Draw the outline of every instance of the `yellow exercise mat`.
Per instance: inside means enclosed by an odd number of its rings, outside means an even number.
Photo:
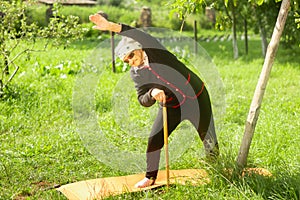
[[[159,171],[157,179],[154,185],[143,189],[135,188],[134,185],[145,177],[145,173],[125,176],[114,177],[110,177],[81,181],[61,186],[57,190],[64,194],[68,199],[73,200],[85,200],[102,199],[109,196],[114,195],[130,192],[134,192],[151,189],[165,185],[166,185],[166,171],[162,170],[163,171]],[[178,183],[179,184],[204,184],[209,182],[208,174],[205,170],[201,169],[186,169],[182,170],[170,170],[170,184]]]

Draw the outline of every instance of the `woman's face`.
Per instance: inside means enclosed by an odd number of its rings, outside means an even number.
[[[131,66],[135,66],[137,67],[143,64],[144,62],[144,54],[142,49],[137,49],[139,50],[133,50],[132,52],[125,56],[124,60],[123,61],[127,63]]]

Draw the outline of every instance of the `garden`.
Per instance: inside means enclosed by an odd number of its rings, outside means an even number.
[[[79,181],[104,177],[120,176],[131,174],[125,165],[123,170],[114,166],[122,158],[110,157],[109,149],[101,150],[101,144],[97,144],[102,152],[106,154],[109,163],[102,162],[88,146],[78,126],[79,122],[73,106],[85,103],[76,101],[74,94],[80,78],[87,68],[99,76],[94,95],[94,109],[99,124],[109,139],[122,150],[146,149],[146,143],[140,144],[133,135],[125,136],[121,125],[137,122],[136,128],[152,125],[152,117],[142,118],[153,113],[150,109],[141,111],[128,75],[129,67],[116,60],[114,73],[110,61],[100,69],[86,61],[95,57],[95,53],[106,50],[110,60],[110,34],[92,30],[93,24],[88,21],[88,16],[101,10],[107,12],[110,20],[130,24],[138,20],[142,5],[151,6],[151,1],[139,2],[130,5],[123,4],[118,6],[108,5],[88,7],[72,6],[58,6],[59,18],[47,23],[45,14],[47,6],[35,3],[27,8],[31,17],[26,19],[29,23],[25,32],[29,33],[36,28],[33,22],[44,29],[34,34],[17,34],[7,40],[1,22],[1,47],[12,51],[1,58],[1,67],[10,62],[9,75],[4,69],[0,78],[2,83],[0,105],[0,199],[67,199],[64,195],[56,190],[59,186]],[[300,139],[299,131],[300,125],[300,94],[299,90],[300,70],[300,56],[299,40],[290,45],[290,36],[285,36],[286,42],[282,42],[279,47],[265,93],[248,158],[247,166],[267,169],[272,175],[267,177],[254,174],[243,177],[229,173],[226,169],[236,169],[236,161],[243,136],[247,117],[253,96],[264,62],[262,52],[260,35],[254,29],[249,31],[248,48],[246,52],[243,31],[237,32],[237,45],[240,54],[236,59],[231,39],[198,40],[199,50],[208,58],[216,70],[215,77],[221,80],[224,93],[222,112],[215,114],[220,117],[217,123],[220,155],[217,161],[212,163],[206,161],[201,154],[203,148],[199,138],[195,138],[190,147],[184,150],[178,159],[170,164],[170,169],[205,169],[209,175],[210,182],[203,185],[172,185],[168,190],[164,187],[158,189],[112,196],[107,199],[300,199],[300,151],[299,147]],[[170,30],[177,35],[194,41],[193,20],[201,17],[192,14],[186,22],[185,30],[179,30],[183,22],[175,19],[167,8],[152,5],[152,19],[154,27]],[[121,116],[115,120],[116,113],[114,99],[123,90],[119,88],[124,77],[129,79],[125,82],[132,88],[129,123],[124,112],[118,110]],[[208,38],[213,35],[231,35],[231,30],[204,29],[199,26],[198,37]],[[171,51],[188,64],[191,56],[194,52],[193,48],[177,49],[173,42]],[[158,33],[157,38],[166,38],[165,33]],[[140,130],[130,128],[127,132]],[[47,29],[51,23],[54,29]],[[124,143],[118,142],[121,137]],[[70,18],[71,14],[77,17]],[[170,154],[177,153],[171,150]]]

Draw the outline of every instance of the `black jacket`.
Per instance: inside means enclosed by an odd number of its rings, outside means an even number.
[[[131,67],[131,77],[134,82],[140,104],[147,107],[153,105],[155,102],[151,95],[152,88],[156,88],[164,90],[167,97],[167,106],[170,107],[177,108],[186,102],[187,99],[192,99],[196,100],[204,89],[204,82],[181,62],[152,36],[144,32],[126,25],[122,24],[120,35],[132,38],[141,44],[143,49],[148,56],[149,66],[146,66],[137,70]]]

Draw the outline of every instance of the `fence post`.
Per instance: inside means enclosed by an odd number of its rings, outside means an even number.
[[[111,47],[112,53],[111,51],[112,59],[112,70],[115,74],[116,71],[115,66],[115,54],[114,49],[115,51],[114,36],[114,32],[110,32],[111,38]]]
[[[198,51],[198,47],[197,43],[198,39],[197,34],[197,22],[198,21],[194,20],[194,51],[196,55]]]

